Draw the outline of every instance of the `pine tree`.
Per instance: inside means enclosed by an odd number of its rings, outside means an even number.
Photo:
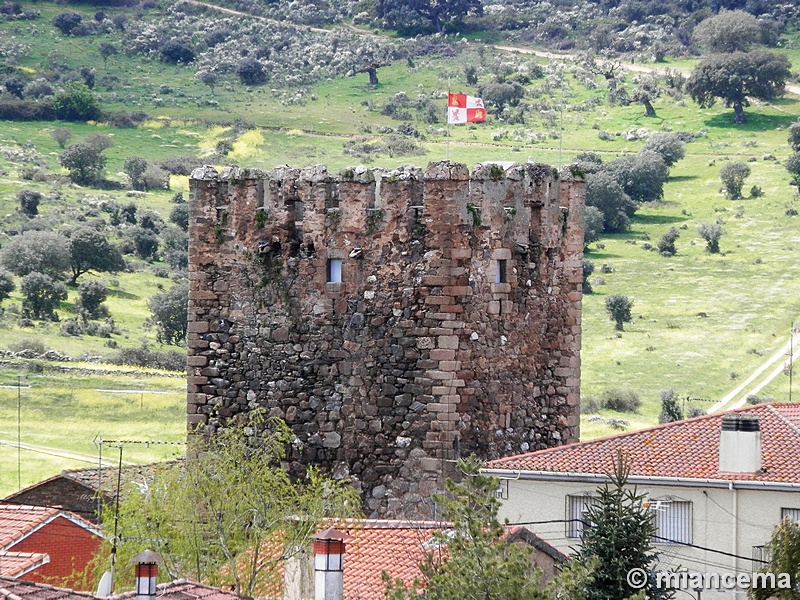
[[[800,588],[798,584],[800,580],[800,523],[785,517],[775,528],[768,546],[771,552],[771,561],[758,572],[775,574],[775,588],[756,587],[750,590],[750,597],[756,600],[766,600],[772,598],[783,600],[800,600]],[[783,575],[788,575],[791,581],[776,579]]]
[[[505,528],[498,519],[499,500],[495,496],[498,480],[480,473],[480,463],[475,457],[459,462],[464,478],[459,482],[448,479],[445,484],[445,494],[433,496],[441,508],[442,515],[453,527],[434,534],[434,540],[445,552],[431,552],[419,566],[423,577],[411,586],[385,576],[387,582],[386,597],[391,600],[409,600],[421,597],[431,600],[545,600],[549,597],[539,586],[540,572],[529,561],[530,548],[517,546],[507,540]]]
[[[644,504],[645,495],[627,486],[630,469],[619,454],[614,472],[609,475],[610,481],[598,490],[597,501],[589,507],[584,517],[585,524],[581,546],[575,557],[577,561],[585,564],[596,562],[592,581],[588,586],[586,600],[622,600],[636,596],[639,590],[631,588],[627,579],[629,571],[633,569],[642,569],[648,572],[657,555],[652,545],[652,539],[655,533],[655,525],[651,514]],[[655,590],[652,581],[643,588],[648,598],[663,597],[660,590]]]

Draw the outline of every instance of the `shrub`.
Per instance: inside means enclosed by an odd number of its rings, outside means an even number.
[[[203,161],[194,156],[183,155],[169,158],[160,161],[159,166],[172,175],[182,175],[186,176],[190,175],[193,169],[202,166]]]
[[[731,199],[742,199],[741,193],[745,180],[751,173],[750,167],[746,163],[736,162],[725,164],[720,171],[720,175],[723,185],[723,189],[726,196]]]
[[[163,62],[167,62],[173,64],[186,64],[195,60],[195,53],[189,46],[178,40],[169,40],[162,47],[160,53],[160,57]]]
[[[79,336],[84,332],[78,319],[74,318],[69,318],[63,321],[59,331],[59,335],[67,337],[74,337]]]
[[[6,100],[0,99],[0,120],[15,121],[51,121],[56,119],[56,112],[50,99],[40,100],[36,101],[32,100]]]
[[[655,152],[661,156],[667,166],[672,166],[685,156],[685,144],[680,133],[653,133],[648,138],[642,150],[647,150]]]
[[[606,409],[618,412],[635,412],[641,407],[641,400],[638,394],[631,390],[625,390],[618,388],[614,388],[604,391],[601,395],[601,406]]]
[[[591,284],[588,279],[593,273],[595,269],[594,263],[591,261],[583,258],[582,265],[583,276],[582,285],[582,292],[585,294],[591,294],[593,291]]]
[[[725,233],[724,229],[717,223],[712,224],[700,224],[698,227],[698,234],[706,243],[708,252],[713,253],[719,253],[719,240]]]
[[[158,338],[161,343],[178,345],[182,345],[185,341],[188,324],[187,310],[188,300],[188,283],[182,283],[172,287],[169,291],[152,296],[148,304],[153,316],[153,321],[158,325]]]
[[[0,302],[10,297],[11,294],[16,288],[13,278],[11,274],[5,271],[0,271]]]
[[[73,12],[64,12],[66,13],[61,13],[55,16],[52,23],[56,28],[60,30],[62,34],[69,35],[82,21],[82,17],[80,14]]]
[[[581,414],[590,414],[597,413],[602,407],[601,402],[599,398],[592,396],[587,397],[582,397],[580,404],[580,410]]]
[[[101,151],[86,143],[77,143],[66,148],[59,157],[60,164],[70,171],[70,179],[74,182],[80,184],[88,184],[97,180],[103,172],[106,162],[106,158]]]
[[[53,107],[59,119],[67,121],[84,121],[98,119],[101,114],[100,106],[95,96],[85,84],[77,83],[72,83],[65,86],[64,90],[57,93],[53,100]]]
[[[167,190],[170,188],[169,181],[170,174],[165,170],[153,164],[148,164],[142,176],[142,180],[144,184],[145,189],[150,190]]]
[[[129,176],[131,183],[131,187],[135,190],[145,190],[146,186],[143,177],[148,165],[146,160],[144,158],[136,156],[129,156],[124,160],[123,171]]]
[[[619,331],[623,331],[623,324],[632,320],[631,312],[633,305],[633,301],[626,296],[619,294],[614,294],[606,298],[605,305],[606,309],[610,316],[611,320],[615,321],[615,329]]]
[[[789,130],[788,142],[791,148],[795,151],[800,152],[800,119],[799,119],[790,125]]]
[[[465,66],[464,70],[466,83],[468,85],[476,85],[478,82],[478,70],[476,66],[471,64]]]
[[[797,151],[788,157],[784,164],[786,169],[792,177],[791,185],[794,185],[800,187],[800,151]]]
[[[68,129],[59,127],[54,129],[51,133],[51,137],[58,143],[59,147],[63,149],[65,146],[67,141],[73,136],[72,132]]]
[[[663,186],[669,175],[669,169],[666,162],[659,153],[643,148],[636,156],[619,158],[607,164],[605,169],[614,176],[625,192],[633,201],[642,202],[657,200],[663,198]]]
[[[23,338],[21,340],[8,344],[8,349],[16,353],[26,352],[26,351],[39,356],[43,355],[47,350],[42,340],[38,338]]]
[[[604,229],[604,219],[603,214],[596,206],[586,206],[584,214],[584,245],[587,245],[598,240]]]
[[[263,65],[257,60],[253,58],[247,58],[236,67],[236,73],[243,85],[257,85],[265,83],[268,79],[268,75]]]
[[[169,215],[169,221],[177,226],[184,231],[188,231],[189,213],[188,204],[176,204],[171,211]]]
[[[675,244],[675,242],[680,236],[679,232],[675,227],[671,227],[660,239],[657,246],[658,250],[661,255],[666,257],[675,255],[677,251]]]
[[[78,298],[76,302],[76,312],[86,321],[107,316],[108,312],[106,308],[103,304],[107,298],[108,294],[108,290],[105,284],[100,281],[93,280],[82,282],[78,287]]]
[[[94,86],[96,77],[96,73],[95,69],[85,66],[81,67],[79,72],[82,79],[85,85],[91,90]]]
[[[684,419],[683,411],[679,403],[680,399],[675,389],[669,388],[660,391],[659,395],[661,404],[661,411],[659,417],[659,423],[663,424]]]
[[[38,319],[58,320],[55,310],[60,302],[67,299],[67,287],[63,284],[42,273],[34,272],[23,277],[20,289],[24,298],[22,303],[23,313],[26,317]]]
[[[127,236],[133,243],[136,255],[143,260],[152,260],[156,257],[158,249],[158,239],[154,232],[139,226],[135,226],[127,229]]]
[[[17,77],[10,77],[4,81],[4,86],[7,92],[16,97],[22,100],[24,89],[24,82]]]
[[[594,207],[603,214],[603,225],[606,232],[619,232],[627,230],[630,225],[630,216],[636,211],[636,205],[613,176],[606,172],[601,172],[587,176],[586,191],[586,206]]]
[[[97,150],[102,151],[114,146],[113,138],[109,135],[104,133],[90,133],[83,139],[83,143],[87,144]]]
[[[159,369],[179,372],[186,370],[186,354],[176,351],[161,352],[149,350],[145,345],[139,348],[132,348],[122,349],[109,361],[115,364],[119,364]]]
[[[20,204],[20,208],[23,213],[29,217],[35,217],[38,213],[38,206],[43,196],[41,193],[35,190],[28,189],[24,189],[18,192],[17,197]]]
[[[44,79],[37,79],[25,85],[24,94],[25,97],[31,99],[38,99],[53,96],[55,92],[49,82]]]

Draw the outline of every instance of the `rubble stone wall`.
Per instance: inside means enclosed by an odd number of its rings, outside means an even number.
[[[286,466],[296,473],[312,462],[340,477],[352,477],[361,491],[369,515],[402,517],[430,516],[430,496],[454,470],[454,459],[473,453],[486,460],[578,440],[584,187],[582,177],[541,164],[512,165],[480,164],[470,173],[465,165],[445,161],[395,170],[353,168],[334,175],[321,166],[302,169],[279,168],[267,173],[230,167],[219,173],[209,167],[195,170],[190,181],[190,254],[188,420],[190,435],[213,431],[258,406],[285,420],[297,435]]]

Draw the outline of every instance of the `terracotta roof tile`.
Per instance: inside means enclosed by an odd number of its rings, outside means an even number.
[[[23,581],[0,576],[0,599],[5,600],[92,600],[95,598],[91,594],[79,592],[38,583]]]
[[[551,448],[490,461],[485,468],[560,473],[604,474],[610,472],[619,450],[625,458],[633,476],[643,476],[727,480],[748,480],[766,482],[800,483],[800,403],[768,403],[748,407],[729,412],[752,414],[758,416],[762,435],[762,473],[732,473],[719,471],[718,458],[722,413],[707,415],[632,432]]]
[[[56,508],[14,504],[0,504],[0,550],[6,550],[38,528],[59,517],[64,517],[99,536],[99,532],[93,524],[74,514]]]
[[[21,576],[49,562],[50,558],[46,553],[16,552],[0,552],[0,576],[16,578]]]
[[[186,580],[176,580],[168,583],[158,584],[156,597],[160,600],[241,600],[242,597],[232,592],[222,590],[218,588],[197,583]],[[110,599],[119,600],[134,598],[136,597],[135,591],[129,591],[124,593],[111,596]]]
[[[380,574],[385,571],[394,578],[398,578],[409,584],[420,575],[419,565],[427,552],[440,552],[438,548],[432,547],[429,543],[434,532],[445,528],[448,524],[442,522],[381,520],[367,519],[336,525],[337,529],[345,532],[353,538],[346,543],[346,549],[344,561],[343,584],[345,600],[373,600],[384,598],[383,593],[385,586]]]
[[[89,593],[77,592],[68,589],[58,588],[44,584],[16,580],[6,577],[0,576],[0,600],[96,600],[97,597]],[[171,582],[157,585],[157,599],[162,600],[242,600],[242,596],[213,587],[184,580],[178,580]],[[109,597],[109,600],[119,600],[133,598],[137,595],[133,590]]]

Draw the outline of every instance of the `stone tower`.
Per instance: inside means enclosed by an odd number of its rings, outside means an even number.
[[[279,168],[267,173],[230,167],[219,173],[209,167],[195,170],[190,181],[190,255],[188,421],[191,435],[200,426],[212,432],[237,415],[260,406],[286,421],[297,435],[286,466],[296,473],[309,462],[356,481],[369,514],[384,516],[423,516],[432,512],[429,497],[453,471],[455,458],[473,453],[485,460],[574,441],[578,439],[584,186],[582,178],[546,165],[478,165],[471,174],[463,164],[438,161],[424,170],[408,167],[392,171],[359,167],[333,175],[320,165],[303,169]]]

